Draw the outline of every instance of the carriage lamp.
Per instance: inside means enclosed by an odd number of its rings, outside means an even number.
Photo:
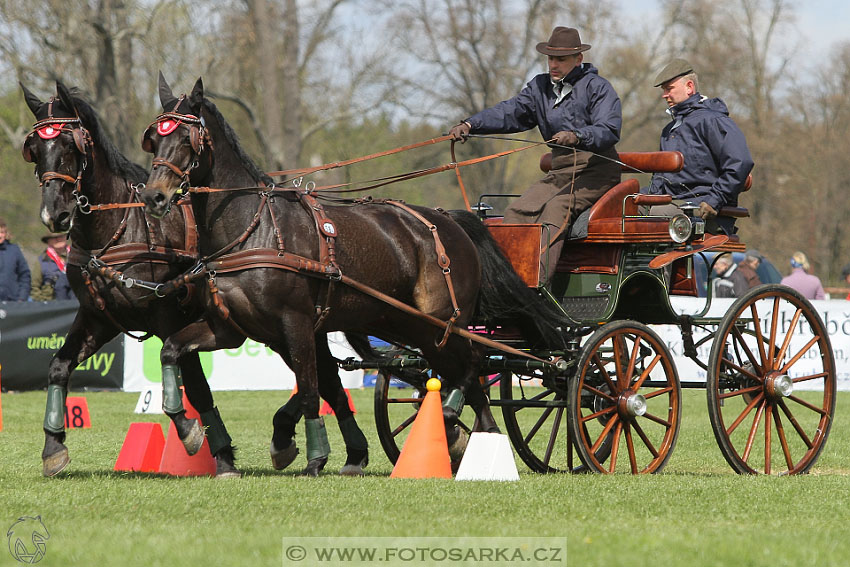
[[[692,229],[694,225],[693,220],[684,214],[677,214],[670,219],[668,229],[669,235],[673,241],[679,244],[686,242],[691,237]]]

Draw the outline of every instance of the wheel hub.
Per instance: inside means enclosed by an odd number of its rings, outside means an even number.
[[[786,374],[776,374],[778,375],[768,377],[765,382],[765,391],[768,396],[773,399],[779,399],[789,397],[793,392],[793,380]]]
[[[627,418],[631,418],[643,416],[647,410],[647,404],[644,396],[631,391],[626,391],[620,398],[618,408],[622,417]]]

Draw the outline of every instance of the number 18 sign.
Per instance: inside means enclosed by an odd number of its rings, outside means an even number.
[[[91,428],[90,416],[86,398],[84,397],[66,397],[65,420],[65,425],[66,429],[71,428]]]

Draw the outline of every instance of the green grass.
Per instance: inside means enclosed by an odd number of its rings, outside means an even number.
[[[567,538],[568,565],[688,565],[740,565],[755,566],[846,565],[850,552],[848,494],[850,486],[850,433],[841,417],[850,402],[850,393],[838,395],[837,419],[823,454],[810,475],[789,478],[745,477],[733,474],[714,443],[702,391],[684,391],[683,423],[676,450],[663,474],[653,476],[533,475],[519,460],[520,482],[494,483],[390,479],[391,466],[380,449],[373,424],[371,390],[352,391],[359,419],[370,440],[372,459],[366,478],[341,478],[334,474],[344,462],[344,448],[333,418],[327,419],[333,452],[325,474],[317,479],[298,478],[295,471],[274,472],[267,456],[272,414],[286,399],[288,392],[216,392],[217,404],[238,448],[243,479],[224,481],[207,478],[171,478],[155,475],[118,473],[111,471],[131,421],[157,420],[167,426],[165,417],[133,415],[136,393],[87,393],[94,428],[69,431],[67,442],[73,460],[65,476],[50,480],[41,477],[42,424],[45,393],[3,394],[3,430],[0,434],[0,534],[13,524],[19,516],[41,516],[51,535],[42,565],[282,565],[282,538],[298,536],[487,536],[553,536]],[[0,565],[17,565],[7,549],[0,549]],[[298,443],[304,447],[302,427]]]

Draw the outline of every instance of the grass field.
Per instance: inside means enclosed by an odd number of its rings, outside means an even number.
[[[372,459],[366,478],[341,478],[334,474],[344,462],[344,448],[333,418],[327,419],[333,452],[325,474],[316,480],[296,477],[298,467],[282,472],[273,471],[268,456],[272,416],[289,392],[217,392],[217,404],[236,444],[243,479],[175,478],[111,471],[130,422],[155,420],[167,425],[166,417],[133,415],[137,394],[110,392],[86,393],[94,428],[69,431],[67,443],[73,461],[62,478],[45,479],[40,475],[44,392],[3,394],[3,429],[0,433],[0,530],[4,533],[19,517],[40,515],[50,534],[42,565],[210,565],[311,565],[284,562],[283,537],[454,537],[549,536],[566,538],[567,565],[807,566],[846,565],[850,562],[850,433],[844,416],[850,404],[850,394],[839,394],[835,423],[825,449],[812,474],[789,478],[745,477],[733,474],[714,443],[703,391],[685,391],[682,428],[675,451],[664,473],[656,476],[536,475],[518,461],[521,479],[518,483],[458,482],[447,480],[397,480],[388,478],[391,469],[374,432],[371,390],[352,391],[359,419],[370,440]],[[0,551],[0,565],[18,564],[7,549]],[[302,428],[298,442],[304,447]]]

